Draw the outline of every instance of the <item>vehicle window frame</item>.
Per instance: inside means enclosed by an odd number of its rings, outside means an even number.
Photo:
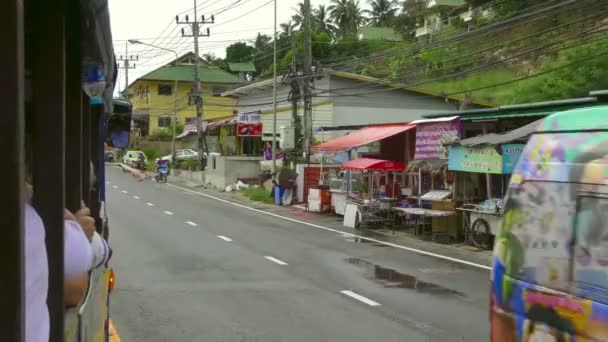
[[[570,280],[572,284],[576,289],[576,295],[586,299],[604,304],[608,304],[608,279],[607,279],[605,288],[599,285],[588,283],[588,287],[596,290],[598,289],[601,291],[593,291],[587,290],[579,286],[584,283],[577,280],[576,274],[578,263],[576,254],[576,248],[580,239],[579,234],[579,221],[578,216],[583,208],[583,199],[600,199],[608,202],[608,191],[604,192],[590,191],[578,191],[576,199],[576,210],[573,218],[572,237],[570,272]],[[580,185],[597,186],[597,184],[579,183]],[[590,292],[593,294],[598,294],[598,296],[591,296],[586,294]],[[608,227],[604,227],[604,231],[608,231]],[[608,274],[608,264],[605,268]],[[608,190],[608,186],[604,186],[604,187]]]

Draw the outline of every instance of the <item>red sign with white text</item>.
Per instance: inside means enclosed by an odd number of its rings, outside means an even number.
[[[255,111],[257,112],[239,113],[237,116],[237,136],[262,136],[262,129],[263,127],[261,119],[261,111]]]

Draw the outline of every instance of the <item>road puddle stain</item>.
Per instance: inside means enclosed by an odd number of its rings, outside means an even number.
[[[362,259],[356,258],[349,258],[345,260],[350,264],[357,266],[364,270],[364,276],[368,279],[373,281],[387,288],[399,288],[411,290],[414,290],[420,293],[441,296],[448,296],[465,297],[464,293],[435,284],[419,280],[417,277],[399,272],[393,269],[383,267]]]
[[[379,247],[390,247],[390,246],[383,244],[382,244],[359,237],[352,237],[348,236],[350,237],[345,237],[345,241],[349,242],[365,244],[368,244],[372,246]]]

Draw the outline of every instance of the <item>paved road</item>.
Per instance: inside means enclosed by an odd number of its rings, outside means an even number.
[[[150,181],[140,182],[115,168],[107,167],[107,196],[111,230],[110,241],[114,250],[112,263],[118,279],[112,298],[112,318],[124,341],[257,341],[264,342],[303,341],[383,341],[488,341],[488,271],[481,270],[373,243],[362,243],[352,238],[215,201],[165,184],[157,184]]]

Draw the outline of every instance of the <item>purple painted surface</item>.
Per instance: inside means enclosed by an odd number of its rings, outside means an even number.
[[[445,136],[459,136],[460,130],[460,119],[456,119],[448,122],[419,123],[416,127],[416,138],[415,155],[414,159],[419,160],[427,160],[448,159],[447,153],[444,150],[441,145],[441,139]]]

